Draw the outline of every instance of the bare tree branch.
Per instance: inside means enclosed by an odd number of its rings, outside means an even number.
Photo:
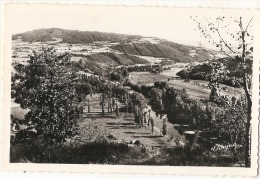
[[[230,55],[223,50],[220,51],[222,52],[226,55],[234,60],[235,58]]]
[[[217,32],[220,38],[226,46],[232,53],[237,53],[232,50],[232,49],[225,41],[222,37],[218,29],[216,27],[215,29]]]
[[[234,80],[238,85],[241,89],[242,88],[244,87],[236,80]]]
[[[235,112],[243,121],[246,125],[246,120],[247,118],[244,113],[244,117],[236,110],[228,103],[227,102],[227,101],[220,97],[218,97],[218,98],[227,104],[228,108]]]
[[[243,29],[242,21],[242,17],[240,17],[239,25],[241,30],[241,32],[245,31]]]
[[[252,17],[247,25],[246,30],[245,28],[245,32],[246,32],[249,26],[249,25],[251,22],[253,18],[254,17]]]

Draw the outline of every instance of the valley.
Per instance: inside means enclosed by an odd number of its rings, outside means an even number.
[[[153,161],[155,156],[163,158],[155,163],[160,165],[169,162],[167,156],[173,153],[166,153],[172,150],[177,151],[190,150],[194,147],[201,147],[209,153],[209,162],[214,158],[211,149],[216,143],[227,144],[212,126],[215,125],[215,117],[224,113],[228,113],[219,101],[215,103],[209,100],[212,90],[208,87],[209,81],[205,80],[192,79],[178,75],[179,71],[195,69],[197,65],[201,65],[219,58],[221,54],[213,50],[200,47],[188,46],[153,37],[147,37],[109,33],[78,31],[53,28],[50,29],[40,29],[19,34],[13,35],[12,48],[12,76],[21,78],[26,85],[33,86],[40,81],[45,85],[34,86],[37,90],[42,90],[40,100],[44,101],[47,107],[51,107],[50,101],[59,102],[68,96],[59,97],[55,96],[64,91],[62,85],[73,86],[73,90],[66,95],[72,95],[70,103],[71,109],[75,108],[78,114],[78,133],[73,137],[64,139],[69,146],[76,144],[80,146],[85,144],[96,145],[112,145],[111,151],[116,150],[118,146],[125,147],[130,151],[125,158],[120,155],[110,155],[120,164],[142,164]],[[68,54],[69,62],[64,68],[67,73],[62,72],[53,78],[47,75],[58,73],[55,68],[58,68],[56,62],[48,62],[52,64],[36,70],[35,74],[28,77],[32,82],[27,82],[20,73],[29,63],[33,67],[30,57],[36,51],[40,54],[48,53],[48,48],[52,52],[50,56],[54,54],[60,58],[60,54]],[[11,116],[16,122],[11,129],[11,134],[13,138],[22,130],[26,131],[28,123],[23,121],[31,116],[30,109],[21,108],[20,102],[28,105],[20,96],[12,97],[11,110]],[[217,91],[218,95],[240,100],[244,94],[242,88],[219,84],[221,90]],[[100,158],[93,160],[88,158],[84,161],[79,160],[83,163],[100,163]],[[62,116],[60,111],[64,111],[63,105],[69,101],[62,103],[60,109],[56,105],[58,111],[56,116]],[[31,99],[33,104],[38,104],[36,94]],[[21,81],[11,84],[19,89]],[[41,78],[48,76],[47,83]],[[95,153],[95,149],[90,147],[91,152]],[[130,154],[136,152],[136,158]],[[48,89],[49,85],[56,90]],[[48,111],[44,115],[49,116]],[[102,143],[105,140],[108,144]],[[203,152],[199,151],[202,157]],[[58,65],[63,65],[60,61]],[[23,94],[28,94],[26,90]],[[39,118],[43,117],[42,113]]]

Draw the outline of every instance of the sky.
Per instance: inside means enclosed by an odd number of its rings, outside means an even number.
[[[41,28],[54,28],[52,27],[67,29],[71,30],[92,31],[108,32],[156,37],[161,38],[181,44],[197,46],[202,44],[205,47],[211,47],[207,40],[202,37],[200,32],[194,29],[198,26],[189,18],[196,15],[203,16],[214,16],[218,15],[217,10],[214,14],[212,10],[205,11],[189,9],[188,8],[182,9],[171,8],[139,7],[113,6],[97,6],[61,5],[57,6],[45,5],[29,5],[22,7],[17,5],[9,8],[7,7],[8,20],[12,34],[24,32]]]

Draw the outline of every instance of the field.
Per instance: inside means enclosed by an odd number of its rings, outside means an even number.
[[[147,56],[133,55],[135,56],[146,60],[152,65],[158,63],[159,63],[166,58],[161,58],[155,57]]]
[[[185,88],[190,95],[191,97],[196,98],[207,99],[209,98],[210,90],[211,89],[207,88],[208,83],[206,81],[198,80],[190,80],[190,82],[186,82],[185,83],[183,79],[171,79],[171,77],[175,77],[177,72],[181,70],[183,68],[171,68],[171,70],[165,70],[160,74],[153,73],[147,72],[131,72],[130,75],[130,79],[132,83],[140,85],[153,85],[154,82],[159,81],[164,81],[168,83],[168,85],[181,90]],[[220,86],[225,87],[228,89],[225,91],[220,91],[221,96],[222,95],[231,95],[229,96],[241,95],[243,90],[239,88],[235,88],[224,85]]]

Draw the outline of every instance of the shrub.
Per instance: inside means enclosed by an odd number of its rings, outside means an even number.
[[[117,163],[120,158],[119,155],[127,153],[129,150],[128,145],[124,143],[120,143],[110,142],[105,140],[97,142],[91,142],[85,143],[75,142],[75,141],[62,144],[49,145],[41,140],[38,140],[31,143],[12,143],[10,150],[10,162],[17,163],[23,162],[42,163],[59,163],[82,164],[96,163],[103,164],[113,164]]]

